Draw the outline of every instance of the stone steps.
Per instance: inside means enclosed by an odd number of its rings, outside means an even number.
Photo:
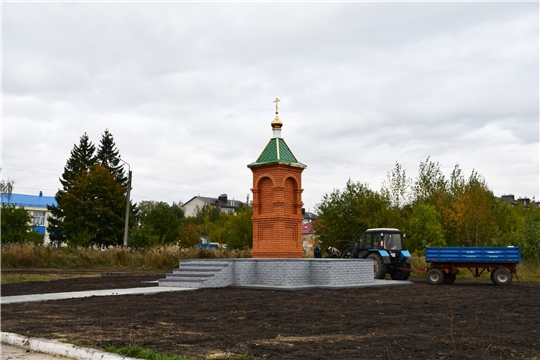
[[[165,278],[158,280],[160,286],[184,287],[191,288],[222,287],[220,279],[221,278],[220,274],[225,270],[229,269],[229,263],[225,262],[202,260],[184,260],[180,262],[179,268],[173,269],[173,274],[167,274]],[[223,275],[227,278],[227,273]]]

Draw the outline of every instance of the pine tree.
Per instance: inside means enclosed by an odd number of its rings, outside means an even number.
[[[116,182],[127,192],[128,186],[131,186],[128,176],[126,174],[123,161],[117,148],[112,134],[106,128],[100,142],[97,153],[97,163],[102,165],[109,170],[110,173],[114,175]],[[130,201],[130,206],[131,212],[129,224],[130,228],[134,226],[137,212],[136,204]]]
[[[94,154],[95,152],[95,146],[89,139],[88,135],[85,133],[81,136],[79,146],[75,145],[71,152],[71,156],[68,160],[64,168],[64,172],[60,181],[63,187],[63,191],[67,191],[71,187],[76,175],[80,174],[84,170],[88,171],[94,164],[95,166],[97,160]]]
[[[128,180],[125,174],[124,168],[124,164],[120,164],[120,157],[118,149],[116,147],[112,134],[106,129],[103,135],[98,148],[97,155],[97,162],[102,165],[106,168],[114,175],[116,180],[119,184],[125,188],[127,187]]]
[[[112,136],[109,131],[105,130],[97,152],[95,146],[90,142],[86,133],[81,137],[79,145],[75,146],[67,162],[61,180],[62,187],[55,196],[58,205],[48,207],[51,212],[48,228],[51,240],[62,242],[68,241],[70,245],[86,246],[92,243],[110,245],[121,245],[123,241],[124,221],[128,180],[125,175],[123,165],[119,165],[120,157]],[[132,204],[130,214],[134,214],[135,208]],[[132,215],[130,221],[131,227],[135,223]]]
[[[88,171],[96,163],[95,150],[95,145],[89,139],[88,135],[85,132],[81,137],[78,145],[75,144],[70,157],[67,161],[60,181],[63,189],[59,189],[55,196],[57,205],[48,206],[47,208],[51,213],[47,230],[52,241],[65,242],[66,238],[63,229],[63,223],[64,213],[62,205],[62,198],[73,186],[76,177],[84,171]]]

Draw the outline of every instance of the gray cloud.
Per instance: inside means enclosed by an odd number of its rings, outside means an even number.
[[[73,146],[85,131],[96,144],[107,127],[112,132],[123,158],[130,163],[135,177],[133,195],[136,200],[186,201],[196,194],[211,196],[224,193],[241,200],[250,193],[251,174],[246,165],[256,159],[272,135],[269,124],[273,117],[273,99],[280,96],[280,117],[284,121],[283,136],[299,160],[309,165],[304,174],[304,201],[311,210],[324,194],[343,186],[348,179],[369,183],[376,191],[397,160],[414,177],[420,162],[431,156],[449,174],[457,162],[467,174],[474,168],[484,176],[496,195],[538,196],[539,89],[538,3],[182,3],[4,3],[3,8],[3,177],[15,179],[17,192],[34,193],[42,189],[51,196],[59,186],[58,178]]]

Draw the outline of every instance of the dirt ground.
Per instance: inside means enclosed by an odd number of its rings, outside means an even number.
[[[414,285],[368,288],[349,290],[312,290],[288,292],[226,288],[146,295],[132,295],[51,301],[47,302],[3,305],[1,311],[1,327],[3,331],[53,339],[89,346],[137,344],[164,353],[182,355],[200,359],[514,359],[540,359],[540,284],[515,281],[509,286],[496,286],[484,279],[464,280],[459,278],[453,285],[432,286],[423,278],[413,278]],[[99,276],[46,282],[1,285],[2,296],[39,293],[150,286],[140,282],[159,279],[163,274],[105,273]]]

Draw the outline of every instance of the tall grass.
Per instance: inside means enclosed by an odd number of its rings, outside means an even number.
[[[530,260],[526,260],[517,266],[517,279],[520,281],[540,281],[540,264],[538,261]]]
[[[204,249],[200,248],[181,248],[174,245],[155,248],[136,250],[117,247],[107,249],[103,252],[99,249],[60,247],[62,248],[47,247],[30,243],[12,243],[1,245],[1,259],[0,264],[2,269],[13,268],[45,268],[68,269],[122,269],[145,270],[169,270],[178,266],[178,261],[183,259],[204,258],[244,258],[251,257],[249,250]]]

